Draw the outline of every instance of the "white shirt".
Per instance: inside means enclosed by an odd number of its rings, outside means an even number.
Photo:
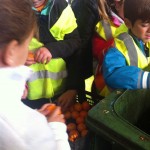
[[[66,132],[66,125],[63,123],[58,122],[54,122],[48,123],[45,117],[41,114],[35,110],[32,109],[25,105],[21,102],[21,96],[22,96],[25,85],[25,83],[31,71],[28,67],[22,66],[14,68],[1,68],[0,71],[0,150],[70,150],[70,147],[68,141],[68,136]]]

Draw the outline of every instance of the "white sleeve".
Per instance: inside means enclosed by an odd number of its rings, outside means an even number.
[[[1,145],[0,146],[0,150],[10,150],[10,146],[12,150],[70,150],[70,146],[68,140],[68,136],[66,130],[66,125],[63,123],[56,122],[48,123],[46,118],[41,114],[33,110],[27,108],[24,112],[24,108],[20,106],[21,107],[16,107],[18,108],[16,112],[14,111],[7,113],[5,113],[5,116],[0,117],[0,141],[3,141]],[[3,125],[2,127],[2,123],[3,121]],[[3,148],[1,147],[3,144]],[[8,147],[9,145],[9,148],[5,148]],[[11,141],[12,145],[10,143]],[[1,133],[3,132],[4,134]]]
[[[68,135],[66,131],[66,125],[64,123],[56,122],[52,122],[50,123],[49,124],[49,125],[52,129],[54,133],[54,137],[57,144],[57,150],[61,150],[63,148],[65,150],[70,150],[70,146],[68,140]]]

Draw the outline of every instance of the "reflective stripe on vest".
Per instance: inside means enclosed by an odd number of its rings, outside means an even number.
[[[34,100],[42,98],[50,98],[54,96],[55,95],[59,94],[64,90],[65,86],[66,79],[67,75],[66,65],[64,60],[60,58],[56,58],[58,59],[51,59],[51,60],[48,64],[44,64],[38,63],[31,65],[30,68],[32,68],[33,72],[33,75],[29,78],[28,83],[29,88],[28,89],[28,99],[33,100]],[[43,46],[44,45],[37,40],[38,39],[33,38],[29,46],[32,52],[33,51],[39,47]]]
[[[29,78],[28,82],[36,81],[34,80],[45,78],[50,78],[54,80],[57,80],[67,77],[67,72],[66,71],[62,71],[57,73],[50,72],[46,70],[41,70],[43,71],[34,72],[30,79]]]
[[[135,43],[132,37],[127,33],[123,33],[120,35],[116,38],[115,37],[116,48],[123,54],[126,59],[128,65],[131,66],[136,66],[142,69],[143,69],[148,66],[149,63],[150,65],[150,59],[149,59],[150,57],[146,57],[144,53],[143,55],[142,49],[141,51],[140,49]],[[148,45],[149,45],[149,43],[145,44]],[[149,48],[150,50],[150,47]]]
[[[107,41],[108,40],[109,40],[115,37],[124,32],[127,32],[127,28],[125,24],[124,23],[122,24],[118,27],[117,27],[112,23],[114,22],[108,21],[110,22],[106,21],[102,20],[103,21],[98,22],[96,26],[96,30],[95,28],[97,34],[102,38]]]
[[[127,33],[122,33],[122,34],[118,36],[115,40],[116,48],[123,54],[126,59],[128,66],[136,66],[142,69],[143,69],[149,65],[150,63],[149,59],[150,57],[146,58],[144,54],[143,53],[134,42],[134,41],[131,36]],[[108,88],[105,84],[105,87],[100,91],[100,95],[105,96],[107,96],[109,92],[110,93]],[[146,43],[146,44],[148,47],[150,51],[150,43]],[[141,85],[140,80],[138,80],[138,85]]]
[[[65,80],[67,76],[67,73],[65,63],[63,59],[59,58],[60,59],[51,59],[51,61],[47,64],[39,64],[39,63],[31,65],[30,67],[32,68],[33,72],[33,73],[28,81],[29,90],[28,94],[28,98],[31,100],[35,100],[41,98],[50,98],[54,96],[55,95],[59,94],[64,90],[65,86]]]
[[[104,29],[104,33],[105,33],[106,40],[112,39],[113,37],[111,28],[109,23],[103,20],[101,22]]]
[[[124,43],[126,47],[127,51],[128,49],[128,53],[130,60],[130,66],[138,66],[138,60],[137,51],[134,44],[132,39],[130,35],[127,33],[123,33],[119,35],[118,38],[119,39],[123,41],[124,41]]]
[[[47,64],[39,64],[39,63],[31,65],[31,67],[34,71],[34,72],[33,76],[29,79],[28,83],[29,87],[29,91],[28,98],[31,100],[33,100],[41,98],[49,98],[53,97],[53,96],[61,93],[65,88],[65,84],[67,75],[66,64],[64,60],[60,58],[56,59],[51,59],[51,61]],[[49,30],[53,36],[57,41],[62,40],[64,40],[64,36],[67,34],[71,33],[77,26],[76,19],[72,10],[70,6],[68,5],[63,11],[61,15],[55,24]],[[38,48],[43,46],[44,44],[35,39],[32,39],[32,41],[29,46],[30,50],[34,50]],[[41,14],[49,15],[48,14],[48,9],[46,6],[45,10],[42,10]]]

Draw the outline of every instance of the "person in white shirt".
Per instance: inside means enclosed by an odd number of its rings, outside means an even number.
[[[66,131],[66,127],[64,117],[60,112],[60,107],[56,107],[55,111],[51,111],[46,109],[50,104],[45,105],[38,111],[32,109],[25,105],[21,101],[21,97],[22,97],[25,85],[27,79],[32,72],[28,67],[24,66],[28,53],[28,46],[36,30],[36,18],[34,13],[32,10],[32,5],[30,0],[0,0],[0,39],[0,150],[71,150],[68,141],[68,136]]]

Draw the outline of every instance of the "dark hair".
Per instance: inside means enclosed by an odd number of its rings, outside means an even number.
[[[106,0],[108,5],[114,13],[118,14],[117,10],[116,9],[116,5],[115,7],[116,3],[115,5],[115,0]],[[120,4],[121,6],[124,2],[124,0],[121,0],[117,2]]]
[[[141,20],[144,22],[150,22],[150,0],[125,0],[124,5],[124,17],[130,20],[132,24],[134,24],[136,20],[140,19]]]
[[[6,45],[11,41],[13,40],[17,40],[20,43],[22,43],[29,35],[32,31],[32,30],[35,31],[36,27],[36,18],[33,10],[32,9],[32,4],[31,0],[0,0],[0,39],[0,47],[2,47]]]

